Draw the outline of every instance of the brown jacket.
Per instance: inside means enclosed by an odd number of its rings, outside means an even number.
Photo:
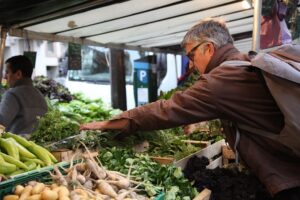
[[[115,119],[128,119],[128,126],[124,128],[123,132],[133,132],[137,130],[151,130],[162,129],[204,121],[218,118],[236,123],[246,124],[255,128],[260,129],[279,134],[284,124],[283,116],[260,75],[254,70],[247,67],[225,66],[219,66],[222,62],[230,60],[247,60],[247,57],[240,53],[230,44],[223,47],[218,50],[209,64],[206,71],[193,86],[182,92],[175,93],[170,100],[162,100],[124,112]],[[246,131],[240,130],[241,136],[239,144],[237,148],[242,158],[249,167],[260,179],[272,194],[274,194],[285,189],[300,186],[300,159],[289,154],[287,148],[275,142]],[[227,139],[231,145],[235,142],[235,128],[229,123],[224,123],[224,128]]]

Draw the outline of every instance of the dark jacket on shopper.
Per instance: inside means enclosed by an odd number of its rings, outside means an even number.
[[[36,127],[37,123],[37,116],[43,116],[47,111],[47,104],[43,96],[32,84],[32,80],[28,78],[24,78],[24,79],[17,81],[14,86],[6,91],[1,101],[0,106],[0,124],[6,127],[6,131],[8,131],[17,134],[21,134],[23,135],[32,133]]]
[[[133,132],[137,130],[148,130],[161,129],[190,124],[198,122],[219,118],[222,120],[227,140],[233,146],[235,141],[236,133],[234,123],[239,123],[275,134],[279,134],[284,125],[284,118],[276,103],[265,84],[264,80],[258,70],[243,66],[220,66],[224,61],[235,60],[248,61],[248,58],[231,45],[229,44],[217,50],[206,71],[193,86],[182,92],[175,93],[170,100],[161,100],[123,113],[115,119],[128,119],[127,125],[123,131],[126,132]],[[241,157],[245,163],[259,178],[273,195],[274,194],[286,189],[300,186],[300,158],[291,153],[288,148],[277,142],[251,132],[240,129],[241,136],[237,149]]]

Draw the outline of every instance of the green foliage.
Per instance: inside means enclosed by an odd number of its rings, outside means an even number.
[[[54,109],[53,110],[49,110],[44,116],[38,119],[39,123],[37,128],[36,131],[31,134],[31,138],[30,139],[40,144],[43,144],[49,142],[54,142],[70,136],[75,134],[79,132],[79,125],[78,123],[67,118],[62,115],[58,110]]]
[[[165,199],[168,200],[192,199],[197,193],[196,189],[192,187],[192,185],[183,175],[180,168],[178,168],[173,165],[161,165],[151,160],[148,155],[134,153],[133,151],[124,149],[116,148],[112,148],[108,149],[104,149],[100,151],[99,158],[104,166],[111,170],[120,171],[126,175],[131,167],[131,176],[137,181],[143,182],[145,189],[150,196],[156,195],[161,191],[166,192]]]
[[[52,105],[62,112],[63,115],[70,119],[78,122],[79,123],[85,123],[93,121],[99,121],[106,120],[110,118],[114,115],[119,113],[119,110],[115,110],[105,105],[101,99],[98,99],[92,100],[86,97],[82,94],[80,93],[76,93],[78,94],[74,94],[74,100],[68,103],[64,103],[55,101],[56,102],[52,101]]]
[[[178,91],[182,91],[192,86],[197,79],[198,81],[199,76],[199,72],[195,70],[193,73],[191,73],[187,79],[187,80],[183,85],[171,90],[167,92],[161,92],[160,96],[157,98],[162,99],[170,99],[173,94]]]
[[[50,99],[56,99],[59,101],[64,102],[68,102],[72,100],[73,98],[68,89],[61,84],[53,80],[43,76],[38,76],[34,78],[33,83],[34,87],[38,89],[44,96]]]

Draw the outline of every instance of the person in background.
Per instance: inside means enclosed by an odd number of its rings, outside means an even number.
[[[26,136],[34,131],[37,125],[37,116],[43,116],[47,111],[47,104],[43,96],[33,85],[31,77],[33,72],[33,66],[29,59],[25,56],[19,55],[10,58],[6,60],[5,78],[9,87],[9,88],[4,94],[1,101],[0,106],[0,124],[6,127],[6,131]]]
[[[271,94],[259,71],[254,67],[242,65],[230,65],[228,61],[232,61],[240,63],[249,63],[249,57],[239,52],[233,45],[233,40],[225,24],[220,21],[211,19],[202,21],[190,29],[183,39],[182,46],[190,60],[202,76],[189,88],[184,91],[175,93],[169,100],[161,100],[124,112],[113,119],[108,121],[96,122],[81,125],[81,129],[120,130],[125,134],[139,130],[143,131],[163,129],[195,123],[220,118],[227,141],[247,166],[261,181],[276,200],[300,200],[300,158],[291,152],[288,147],[279,142],[243,128],[239,128],[235,125],[243,124],[254,129],[260,129],[273,134],[279,134],[284,126],[284,117]]]

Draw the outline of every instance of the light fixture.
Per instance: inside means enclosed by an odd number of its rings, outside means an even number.
[[[244,9],[248,9],[252,8],[252,0],[243,0],[242,2],[242,6]]]

